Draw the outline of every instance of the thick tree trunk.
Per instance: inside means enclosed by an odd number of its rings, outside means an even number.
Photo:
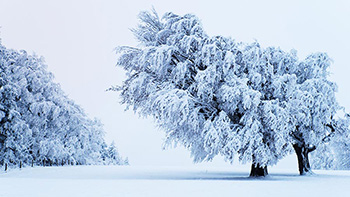
[[[268,175],[267,166],[262,167],[258,164],[254,164],[254,162],[251,167],[250,177],[263,177]]]
[[[293,147],[296,153],[298,161],[298,166],[300,175],[312,174],[310,173],[312,173],[309,161],[308,154],[316,149],[316,147],[311,147],[311,148],[305,145],[295,144],[294,143]]]

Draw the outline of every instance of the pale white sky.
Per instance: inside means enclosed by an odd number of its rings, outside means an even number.
[[[45,57],[50,71],[54,73],[56,80],[67,94],[85,109],[89,116],[101,119],[105,126],[106,136],[107,141],[115,141],[121,154],[129,157],[131,164],[136,165],[191,165],[191,160],[188,152],[180,147],[173,149],[162,151],[162,144],[163,132],[155,128],[152,120],[143,119],[129,111],[124,113],[124,106],[119,105],[119,96],[114,92],[104,92],[112,85],[121,84],[124,74],[122,70],[115,67],[116,56],[113,50],[118,45],[138,45],[129,29],[135,27],[137,23],[137,14],[143,10],[150,10],[153,5],[160,15],[170,11],[179,14],[193,13],[201,19],[206,32],[210,35],[219,35],[230,36],[238,41],[251,42],[257,39],[263,47],[272,46],[279,46],[285,50],[296,49],[300,57],[304,57],[308,54],[319,51],[328,53],[334,60],[331,70],[332,74],[331,78],[339,85],[338,100],[349,112],[350,106],[349,79],[350,69],[348,58],[350,55],[350,2],[345,0],[338,0],[329,1],[321,0],[309,1],[303,0],[281,1],[257,1],[224,1],[220,0],[210,1],[199,1],[179,0],[165,1],[127,0],[123,1],[63,0],[58,1],[36,0],[29,1],[23,0],[0,0],[0,37],[6,48],[23,49]],[[224,165],[220,157],[212,165]]]

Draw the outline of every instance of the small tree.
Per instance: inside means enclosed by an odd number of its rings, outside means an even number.
[[[320,144],[316,150],[312,155],[312,166],[317,169],[327,169],[346,170],[350,170],[350,159],[349,161],[350,153],[350,118],[349,114],[345,114],[345,118],[339,118],[335,120],[333,124],[335,129],[321,141],[324,142]]]
[[[299,171],[301,175],[310,173],[311,171],[308,155],[318,147],[322,145],[329,136],[335,134],[335,121],[333,117],[340,108],[335,98],[336,84],[327,80],[328,73],[327,69],[330,65],[330,59],[325,53],[316,53],[309,56],[303,61],[296,64],[293,74],[297,77],[297,87],[288,99],[291,119],[291,123],[294,128],[291,132],[291,142],[297,155]]]

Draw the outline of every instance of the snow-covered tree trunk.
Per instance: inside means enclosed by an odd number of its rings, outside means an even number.
[[[298,162],[298,166],[300,175],[306,175],[312,173],[310,165],[308,156],[310,152],[314,151],[317,148],[314,146],[310,147],[304,144],[294,144],[293,147],[297,156]]]
[[[263,167],[258,164],[254,164],[254,162],[251,167],[250,177],[263,177],[268,175],[268,173],[267,166]]]
[[[258,163],[256,163],[254,154],[253,157],[253,159],[251,167],[250,177],[263,177],[268,175],[268,173],[267,166],[262,166]]]

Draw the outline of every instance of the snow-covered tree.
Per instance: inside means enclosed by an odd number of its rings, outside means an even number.
[[[304,174],[310,172],[310,166],[308,156],[308,154],[314,150],[323,143],[326,137],[335,132],[334,123],[335,122],[334,117],[339,109],[340,109],[335,97],[336,85],[333,83],[327,80],[328,73],[327,70],[330,64],[329,58],[326,54],[316,53],[306,58],[306,60],[298,65],[298,73],[296,74],[300,87],[295,97],[293,97],[291,106],[294,112],[292,114],[297,128],[292,133],[292,137],[295,142],[293,145],[298,157],[299,169],[300,174]]]
[[[61,89],[59,84],[53,82],[54,75],[47,71],[47,67],[42,58],[33,55],[29,55],[24,51],[18,51],[7,49],[0,44],[0,132],[2,139],[0,150],[0,165],[6,164],[10,166],[35,165],[93,164],[103,164],[104,160],[100,154],[108,150],[104,145],[104,132],[102,124],[97,120],[93,120],[89,118],[81,107],[67,97]],[[111,158],[107,158],[116,164],[121,164]]]
[[[344,118],[337,118],[334,122],[334,131],[324,138],[323,141],[312,155],[312,166],[317,169],[327,169],[346,170],[350,170],[350,115],[346,113]]]
[[[129,158],[125,158],[125,159],[120,156],[114,141],[108,146],[110,147],[105,146],[104,150],[102,153],[102,157],[105,164],[110,165],[127,165],[129,164],[128,159]]]
[[[119,48],[120,57],[118,62],[127,72],[128,78],[118,90],[121,90],[122,102],[138,111],[145,116],[152,115],[157,121],[158,125],[167,132],[167,143],[181,143],[190,150],[195,162],[212,159],[216,154],[223,154],[228,161],[233,162],[234,155],[237,151],[242,162],[253,161],[251,176],[267,174],[266,165],[276,163],[286,152],[288,142],[284,136],[288,134],[288,126],[283,115],[287,113],[277,100],[269,99],[268,85],[264,86],[270,75],[274,74],[271,68],[260,69],[268,61],[261,57],[263,51],[257,43],[249,45],[235,42],[231,39],[219,36],[210,37],[205,34],[199,20],[193,15],[179,16],[168,12],[161,20],[155,13],[141,12],[140,17],[142,23],[133,31],[141,44],[141,48],[123,47]]]
[[[133,31],[139,43],[139,47],[120,46],[116,49],[119,56],[117,64],[125,69],[127,78],[122,85],[113,89],[121,92],[122,103],[144,116],[152,116],[160,127],[166,132],[166,144],[181,144],[189,149],[195,162],[211,160],[218,154],[223,155],[227,161],[232,162],[235,154],[239,156],[240,162],[252,162],[251,176],[263,176],[267,174],[267,165],[272,165],[292,150],[292,147],[304,149],[300,153],[296,150],[299,159],[300,154],[304,154],[302,160],[307,159],[307,153],[311,151],[312,147],[316,147],[329,133],[329,128],[332,124],[332,116],[338,108],[334,96],[335,84],[326,80],[327,70],[330,62],[328,56],[322,53],[314,54],[302,61],[297,58],[296,51],[285,52],[278,48],[271,47],[264,49],[256,42],[249,44],[236,42],[232,39],[219,36],[209,37],[204,31],[198,18],[189,14],[182,16],[167,12],[161,19],[154,10],[153,12],[141,12],[139,16],[141,22]],[[306,154],[304,148],[308,148]],[[308,165],[307,161],[302,165]]]

